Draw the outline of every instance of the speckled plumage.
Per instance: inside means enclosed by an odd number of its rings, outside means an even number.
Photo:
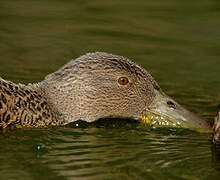
[[[41,96],[40,92],[30,87],[20,84],[18,85],[0,78],[0,128],[4,128],[12,126],[40,126],[55,125],[57,121],[54,119],[58,117],[49,107],[45,98]]]
[[[153,79],[149,73],[131,61],[124,57],[106,53],[97,52],[95,53],[89,53],[69,62],[57,71],[49,75],[41,82],[34,84],[25,85],[17,84],[1,79],[0,80],[0,127],[4,128],[12,125],[21,126],[36,126],[59,125],[66,124],[80,119],[89,122],[95,121],[100,118],[111,117],[133,118],[136,119],[140,118],[142,112],[145,106],[151,102],[155,95],[155,91],[160,89],[158,85]],[[129,86],[125,87],[121,87],[116,83],[119,76],[127,76],[130,80]]]

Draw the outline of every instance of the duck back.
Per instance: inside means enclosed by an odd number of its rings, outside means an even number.
[[[20,84],[16,84],[5,80],[0,77],[0,128],[5,128],[11,126],[17,126],[15,127],[24,126],[37,126],[54,125],[51,123],[56,123],[56,121],[52,121],[53,117],[53,114],[49,107],[47,103],[47,100],[38,92],[32,88],[31,87]]]

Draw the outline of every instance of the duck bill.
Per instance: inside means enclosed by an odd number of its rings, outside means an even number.
[[[187,110],[180,105],[172,99],[163,93],[159,91],[154,100],[148,108],[143,112],[142,119],[141,119],[143,123],[153,126],[167,126],[180,127],[193,129],[199,131],[210,131],[210,127],[206,120],[201,118],[193,113]]]

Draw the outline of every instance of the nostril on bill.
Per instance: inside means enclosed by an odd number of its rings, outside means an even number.
[[[177,106],[174,102],[170,101],[167,101],[167,104],[170,108],[175,109],[177,108]]]

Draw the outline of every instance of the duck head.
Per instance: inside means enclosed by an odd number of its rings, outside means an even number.
[[[124,118],[135,119],[137,120],[153,126],[174,126],[190,128],[203,128],[207,129],[209,126],[205,120],[198,117],[194,114],[185,109],[163,92],[157,83],[147,71],[133,62],[124,57],[106,53],[97,52],[95,53],[89,53],[69,62],[57,71],[47,76],[39,85],[48,101],[57,109],[64,119],[66,123],[72,122],[78,120],[82,120],[90,122],[105,118]]]

